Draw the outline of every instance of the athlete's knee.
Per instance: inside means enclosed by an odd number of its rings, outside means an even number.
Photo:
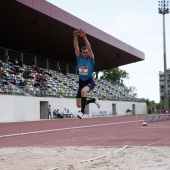
[[[82,89],[81,91],[81,95],[82,97],[86,97],[88,92],[87,91],[86,89]]]

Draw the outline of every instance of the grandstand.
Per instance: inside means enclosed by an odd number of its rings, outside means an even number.
[[[12,63],[3,63],[3,61],[0,61],[2,67],[0,92],[1,94],[14,95],[32,96],[43,97],[61,97],[76,98],[76,92],[78,88],[78,75],[68,73],[64,74],[61,72],[56,72],[55,70],[51,70],[40,68],[40,72],[37,72],[33,66],[23,65],[19,66]],[[90,92],[88,97],[91,98],[97,97],[102,100],[108,100],[135,101],[140,102],[141,100],[136,98],[133,94],[131,94],[125,89],[105,80],[98,79],[94,78],[95,84],[96,82],[96,87]],[[28,72],[28,76],[24,76],[26,72]]]
[[[145,103],[136,98],[125,89],[121,88],[114,84],[105,80],[98,79],[98,72],[102,70],[107,69],[134,62],[141,61],[144,59],[144,53],[124,43],[71,15],[47,2],[42,0],[37,5],[37,1],[11,0],[9,1],[1,0],[0,20],[3,26],[0,29],[1,34],[0,51],[1,67],[0,103],[1,111],[0,122],[38,120],[47,118],[47,107],[50,102],[52,109],[58,109],[63,110],[66,106],[74,115],[79,111],[75,104],[76,93],[78,86],[78,77],[76,73],[75,58],[72,42],[73,38],[72,33],[74,29],[81,27],[85,28],[90,40],[91,44],[94,48],[96,63],[95,71],[97,75],[95,79],[96,86],[94,90],[90,92],[88,97],[98,97],[102,106],[100,111],[95,106],[89,105],[86,109],[88,117],[97,116],[102,116],[121,115],[126,114],[126,110],[131,109],[133,114],[146,114],[146,103]],[[13,62],[16,58],[19,62],[17,64]],[[64,36],[67,36],[67,42],[65,42]]]

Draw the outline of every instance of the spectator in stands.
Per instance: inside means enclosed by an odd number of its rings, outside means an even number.
[[[4,62],[8,63],[9,59],[9,56],[7,54],[5,57],[5,61]]]
[[[1,72],[1,79],[7,79],[8,76],[6,75],[8,74],[6,70],[4,69],[2,69]]]
[[[20,72],[20,67],[17,65],[18,66],[14,67],[15,71],[14,69],[15,74],[17,74],[17,76]]]
[[[19,62],[18,61],[16,57],[14,60],[14,65],[18,65]]]
[[[58,70],[55,72],[61,73],[62,72],[60,66],[58,66]]]
[[[40,83],[40,90],[41,96],[44,96],[45,94],[45,89],[46,91],[48,87],[47,86],[43,80],[41,80]]]
[[[0,68],[3,68],[3,63],[0,59]]]
[[[0,61],[0,82],[1,80],[1,79],[3,75],[3,63],[4,62]]]
[[[48,110],[48,119],[50,119],[51,118],[52,120],[51,111],[51,105],[49,105]]]
[[[34,70],[38,73],[42,73],[42,70],[34,63],[32,67],[33,67]]]
[[[5,70],[10,74],[15,74],[16,73],[16,69],[13,67],[9,68]]]
[[[19,87],[20,81],[19,77],[16,76],[15,83],[16,86]]]
[[[27,84],[27,82],[23,79],[21,80],[20,81],[19,86],[22,87],[26,86]]]
[[[39,88],[40,88],[40,82],[36,81],[35,80],[34,87]]]
[[[52,72],[51,74],[49,69],[46,71],[44,71],[44,74],[46,74],[50,76],[51,77],[53,77]]]
[[[9,78],[9,82],[14,85],[16,85],[16,83],[15,76],[11,76],[11,78]]]
[[[31,73],[28,69],[23,72],[23,77],[26,79],[30,78],[29,77],[30,72]]]
[[[76,99],[77,107],[80,108],[81,108],[81,113],[78,113],[77,117],[81,119],[83,118],[84,111],[85,109],[85,105],[89,104],[90,103],[95,103],[99,109],[100,107],[100,105],[98,101],[98,98],[93,98],[89,100],[86,100],[87,96],[87,95],[95,86],[95,84],[92,75],[94,68],[95,63],[93,51],[92,52],[91,46],[86,36],[85,31],[86,30],[81,29],[80,30],[76,30],[73,32],[74,38],[74,44],[75,54],[77,58],[77,68],[79,76],[79,86],[77,94],[77,101]],[[86,46],[83,46],[81,49],[81,53],[80,51],[78,43],[78,36],[80,36],[84,41]]]

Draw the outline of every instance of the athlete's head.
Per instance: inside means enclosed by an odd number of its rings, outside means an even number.
[[[86,46],[83,46],[81,49],[82,54],[83,58],[83,59],[87,59],[88,57],[88,50]]]

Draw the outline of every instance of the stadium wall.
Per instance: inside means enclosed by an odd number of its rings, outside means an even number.
[[[40,115],[41,106],[40,102],[45,102],[47,107],[50,103],[53,112],[54,109],[58,109],[62,112],[64,108],[70,109],[68,110],[74,114],[78,113],[80,109],[76,107],[76,100],[72,98],[52,98],[48,97],[42,98],[44,97],[21,96],[17,96],[1,95],[0,100],[0,109],[1,107],[0,116],[0,122],[8,122],[29,121],[35,121],[40,120],[41,114]],[[132,110],[133,110],[133,115],[134,114],[146,114],[147,112],[147,108],[146,103],[136,102],[114,101],[100,101],[101,106],[101,110],[97,109],[96,105],[92,104],[88,105],[87,109],[89,113],[90,114],[86,116],[92,117],[95,116],[102,116],[115,115],[113,114],[119,115],[132,114],[132,113],[126,113],[127,109]],[[43,111],[47,113],[47,108]]]

